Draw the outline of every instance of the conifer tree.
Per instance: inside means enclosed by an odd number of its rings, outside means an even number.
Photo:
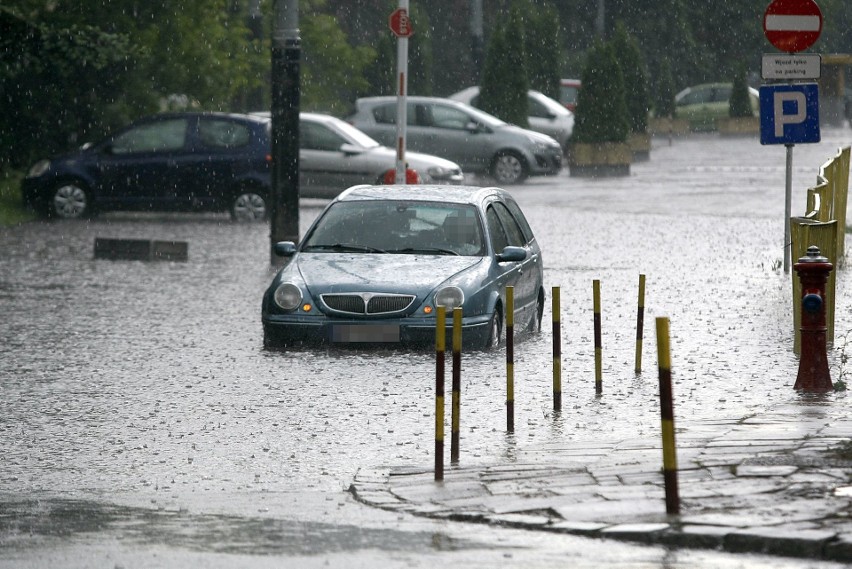
[[[583,87],[579,91],[574,131],[572,137],[575,143],[625,142],[629,131],[629,124],[623,77],[612,43],[597,40],[587,53],[585,65],[581,77]]]

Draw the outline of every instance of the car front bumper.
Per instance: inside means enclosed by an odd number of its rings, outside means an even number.
[[[368,320],[312,318],[289,314],[282,315],[263,315],[262,320],[265,338],[270,345],[287,346],[306,344],[361,345],[370,344],[379,345],[434,346],[436,341],[436,318],[409,318]],[[488,340],[490,332],[490,315],[462,318],[462,347],[468,349],[478,349],[485,345]],[[446,348],[449,352],[452,348],[452,318],[448,315],[446,331]]]

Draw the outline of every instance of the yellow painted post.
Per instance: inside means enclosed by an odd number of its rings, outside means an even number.
[[[552,287],[552,320],[553,342],[553,407],[554,411],[560,411],[562,407],[561,363],[561,321],[560,314],[561,312],[560,287]]]
[[[594,338],[595,378],[595,389],[597,394],[602,394],[602,352],[601,329],[601,313],[600,290],[600,280],[593,280],[593,298],[594,320]]]
[[[438,306],[436,320],[436,374],[435,451],[435,472],[434,477],[435,481],[443,481],[444,473],[444,388],[445,364],[446,310],[445,306]]]
[[[663,447],[663,466],[666,508],[667,514],[679,514],[680,510],[674,422],[670,356],[669,327],[669,319],[662,317],[656,319],[657,344],[658,349],[659,385],[660,394]]]
[[[511,433],[514,432],[514,357],[513,353],[514,341],[514,286],[506,286],[506,353],[507,375],[507,398],[506,402],[507,410],[507,431]]]
[[[645,280],[645,275],[640,273],[639,278],[638,307],[637,316],[636,350],[635,355],[635,374],[641,373],[642,361],[643,333],[644,324]]]
[[[451,463],[457,463],[459,459],[460,415],[460,394],[461,372],[462,318],[462,309],[456,306],[453,311],[453,355],[452,388],[451,447]]]

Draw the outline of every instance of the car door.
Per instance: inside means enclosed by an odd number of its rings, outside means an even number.
[[[359,152],[346,153],[341,149],[348,141],[328,126],[319,122],[304,120],[300,123],[300,185],[306,196],[332,198],[350,186],[363,183],[374,183],[378,175],[369,168],[366,155]]]
[[[189,119],[185,117],[177,117],[138,124],[114,137],[102,150],[98,166],[100,171],[100,185],[98,189],[98,199],[118,207],[126,207],[134,209],[158,209],[165,200],[167,195],[174,192],[178,183],[176,172],[178,160],[187,150],[187,138]]]
[[[490,231],[492,235],[493,245],[501,247],[494,251],[498,253],[507,245],[527,249],[527,256],[523,261],[510,264],[507,285],[511,284],[514,288],[516,314],[520,323],[525,323],[531,318],[535,309],[539,285],[540,261],[539,255],[531,247],[523,230],[512,214],[502,202],[494,201],[486,208],[486,216]]]
[[[175,174],[182,182],[173,188],[167,199],[181,206],[195,208],[209,208],[215,203],[229,202],[230,195],[236,188],[238,179],[251,165],[253,158],[251,154],[252,132],[248,125],[226,116],[199,116],[192,144],[192,151],[176,159]]]
[[[463,170],[480,171],[487,169],[493,156],[493,152],[488,142],[489,133],[484,129],[478,129],[478,122],[461,108],[439,102],[418,103],[414,105],[413,114],[409,110],[408,147],[413,150],[442,157],[459,163]]]

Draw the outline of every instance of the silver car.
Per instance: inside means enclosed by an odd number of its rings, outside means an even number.
[[[534,131],[519,128],[461,102],[441,98],[412,96],[407,98],[407,147],[413,150],[441,156],[459,163],[466,173],[490,174],[501,185],[518,184],[529,176],[558,174],[562,167],[563,152],[558,142],[550,137]],[[363,98],[356,100],[356,112],[347,118],[348,122],[382,143],[392,145],[396,137],[397,98],[393,96]]]
[[[388,171],[396,168],[396,152],[373,139],[350,124],[330,115],[304,112],[300,114],[300,195],[304,197],[333,198],[350,186],[361,184],[382,184]],[[458,185],[464,182],[464,175],[459,165],[443,158],[409,151],[406,155],[407,166],[418,174],[422,183]],[[255,115],[269,117],[268,113],[255,113]]]
[[[573,113],[557,101],[536,90],[529,90],[527,95],[528,105],[528,121],[530,129],[550,136],[559,142],[562,147],[566,149],[573,131],[575,119]],[[449,98],[480,108],[479,101],[480,87],[473,86],[453,94]]]

